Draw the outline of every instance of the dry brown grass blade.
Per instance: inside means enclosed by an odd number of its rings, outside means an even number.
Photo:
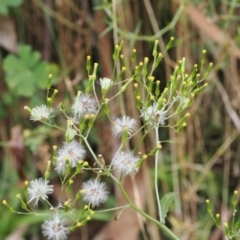
[[[188,5],[186,9],[186,12],[187,14],[190,18],[193,23],[210,38],[220,44],[225,45],[229,40],[229,36],[228,36],[218,27],[209,19],[208,19],[193,5]]]
[[[240,131],[240,119],[237,113],[233,108],[231,103],[230,100],[229,96],[226,90],[222,85],[220,81],[217,76],[217,74],[213,72],[212,74],[214,78],[215,79],[216,79],[215,83],[223,102],[226,110],[229,116],[236,128],[239,133]]]
[[[28,228],[28,226],[26,225],[22,225],[20,226],[17,228],[16,228],[14,232],[6,238],[4,239],[7,240],[22,240],[24,239],[23,236],[27,230]]]
[[[15,125],[17,126],[12,127],[11,132],[11,138],[8,144],[8,145],[10,148],[12,155],[12,157],[16,170],[18,173],[20,180],[25,181],[25,175],[22,167],[25,163],[26,155],[25,157],[24,139],[22,133],[22,129],[20,125]]]
[[[1,46],[7,50],[7,51],[15,53],[17,52],[17,34],[16,27],[14,21],[14,19],[9,16],[1,16],[0,14],[0,46]]]
[[[229,35],[216,25],[215,26],[214,22],[207,18],[204,14],[200,12],[198,8],[191,4],[186,7],[186,12],[193,24],[201,31],[212,40],[223,46],[228,46],[229,48],[229,53],[233,56],[239,58],[240,58],[240,50],[236,45],[234,41]]]
[[[201,186],[202,183],[211,170],[214,165],[221,156],[223,156],[235,139],[237,138],[238,134],[237,132],[232,132],[226,140],[222,144],[215,153],[208,161],[203,170],[196,180],[196,184],[199,186],[197,187]]]
[[[50,16],[54,18],[60,23],[70,29],[74,31],[79,32],[81,29],[74,23],[68,20],[69,19],[62,16],[64,15],[60,14],[52,9],[47,5],[36,0],[32,0],[36,6],[37,6],[45,12]],[[56,5],[63,7],[62,6],[63,4],[65,7],[65,3],[61,1],[58,2],[60,3]]]

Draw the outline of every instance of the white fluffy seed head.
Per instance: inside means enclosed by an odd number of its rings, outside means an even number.
[[[137,127],[137,123],[136,120],[128,116],[125,116],[117,118],[113,125],[112,130],[114,136],[121,136],[125,133],[123,132],[127,132],[128,136],[130,136],[135,132]]]
[[[131,175],[135,174],[138,170],[137,165],[136,167],[137,162],[141,159],[138,157],[134,156],[133,152],[129,151],[130,152],[120,152],[116,155],[114,157],[112,161],[113,168],[118,170],[125,175]]]
[[[54,116],[53,114],[54,110],[53,108],[49,108],[45,105],[41,105],[41,106],[34,107],[31,111],[30,120],[35,121],[44,121],[48,120]]]
[[[31,181],[30,182],[28,189],[27,188],[28,194],[28,203],[33,202],[34,202],[34,205],[37,205],[40,199],[41,200],[43,201],[47,199],[49,194],[53,193],[53,185],[48,185],[49,181],[45,180],[41,178],[40,179],[36,179]]]
[[[100,78],[100,84],[102,89],[104,90],[108,90],[111,86],[113,83],[113,81],[111,79],[107,78]]]
[[[77,118],[81,118],[83,117],[87,114],[95,114],[97,111],[97,103],[95,99],[91,98],[92,97],[88,94],[80,94],[80,95],[76,97],[73,106],[72,104],[72,109],[74,112],[74,116],[79,117]]]
[[[79,161],[84,159],[86,155],[86,152],[83,146],[76,141],[74,139],[72,142],[68,143],[64,143],[63,147],[58,150],[57,157],[55,164],[55,170],[60,174],[65,174],[65,173],[67,166],[69,166],[73,168],[76,167]]]
[[[46,220],[42,226],[42,232],[45,237],[47,237],[48,240],[65,240],[70,232],[69,228],[67,225],[67,224],[66,220],[65,220],[57,214],[55,214],[48,220]]]
[[[103,203],[108,199],[108,192],[106,186],[107,185],[103,182],[100,182],[96,179],[91,179],[86,182],[83,183],[82,188],[83,196],[83,200],[87,203],[93,206],[98,206]]]
[[[158,110],[158,105],[159,104],[155,103],[154,104],[145,109],[142,109],[141,112],[141,117],[150,124],[155,125],[153,126],[158,126],[160,123],[160,125],[164,125],[167,118],[167,111],[164,111],[164,109]]]

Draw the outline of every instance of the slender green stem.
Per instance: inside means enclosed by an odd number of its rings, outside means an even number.
[[[47,126],[61,130],[65,132],[66,132],[66,129],[59,127],[58,126],[54,124],[54,125],[49,123],[45,121],[40,121]]]
[[[97,213],[106,212],[118,210],[122,209],[126,209],[130,207],[130,205],[128,204],[126,205],[117,207],[101,210],[97,210],[93,212]]]
[[[44,214],[39,214],[35,212],[22,212],[16,211],[12,211],[10,212],[15,213],[21,215],[34,215],[35,216],[42,215]]]
[[[95,88],[95,81],[93,81],[92,85],[93,93],[94,91],[94,96],[97,102],[98,108],[99,109],[100,109],[100,105],[97,95]]]
[[[93,121],[93,123],[94,123],[103,105],[102,103],[100,106],[99,104],[99,107],[96,113],[95,114]],[[87,139],[90,132],[92,128],[93,127],[89,128],[88,129],[86,133],[85,136],[86,140]]]
[[[232,220],[231,227],[233,231],[234,228],[235,220],[235,216],[237,211],[236,206],[236,204],[233,204],[233,208],[232,212],[233,211],[232,216]]]
[[[158,211],[160,222],[163,222],[163,218],[162,213],[160,199],[158,189],[158,161],[159,151],[158,149],[155,155],[155,166],[154,181],[156,197],[157,201]],[[156,143],[156,145],[158,145],[159,137],[158,127],[155,127]]]
[[[143,211],[134,204],[130,199],[123,187],[121,183],[112,175],[109,176],[117,183],[117,184],[122,193],[129,204],[131,208],[132,208],[141,215],[143,216],[150,221],[156,224],[164,233],[170,237],[169,239],[176,240],[180,240],[172,231],[163,224],[152,217]]]
[[[154,41],[162,36],[167,32],[174,28],[178,21],[185,9],[184,5],[182,4],[181,4],[175,14],[173,19],[172,20],[167,26],[163,28],[159,31],[153,35],[138,35],[134,33],[125,31],[119,28],[117,30],[119,34],[122,38],[127,39],[134,41]]]
[[[93,157],[96,161],[98,163],[99,163],[98,160],[97,156],[96,156],[88,142],[86,138],[84,136],[83,139],[88,149],[91,153]]]
[[[115,156],[119,155],[118,154],[121,150],[123,146],[123,144],[122,142],[115,154],[113,158],[114,160]],[[111,170],[112,166],[112,164],[113,160],[112,159],[110,166],[109,165],[109,170]]]

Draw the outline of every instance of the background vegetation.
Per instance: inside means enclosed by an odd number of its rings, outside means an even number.
[[[231,216],[230,200],[234,190],[240,191],[239,177],[240,173],[240,146],[239,142],[240,122],[239,116],[240,104],[240,80],[239,76],[240,40],[239,22],[240,4],[239,0],[212,0],[208,1],[190,0],[186,1],[150,0],[90,0],[0,0],[0,137],[1,141],[0,176],[1,181],[0,198],[7,198],[13,207],[20,208],[19,203],[15,197],[25,180],[40,176],[45,168],[47,160],[51,158],[52,145],[61,143],[63,139],[62,133],[28,121],[28,113],[23,110],[24,105],[35,106],[44,100],[48,73],[53,74],[53,87],[60,91],[55,101],[56,106],[62,99],[67,106],[79,89],[84,87],[86,78],[85,61],[87,55],[91,55],[94,62],[98,62],[100,67],[98,77],[111,77],[113,46],[124,39],[123,54],[129,62],[132,49],[137,48],[137,62],[151,56],[154,40],[158,38],[160,50],[164,53],[165,45],[172,35],[175,39],[175,45],[166,55],[155,76],[164,87],[177,61],[185,56],[188,69],[201,60],[201,51],[207,49],[207,61],[214,63],[214,68],[208,80],[209,86],[204,92],[200,94],[189,111],[191,115],[183,132],[177,133],[170,129],[159,132],[162,140],[170,139],[172,143],[163,145],[159,178],[161,195],[170,191],[179,192],[168,218],[168,224],[182,240],[205,239],[217,240],[222,238],[222,231],[215,227],[206,210],[205,199],[209,198],[215,213],[221,213],[221,222],[228,222]],[[69,239],[99,240],[104,239],[149,239],[153,240],[165,239],[154,226],[128,211],[118,221],[110,220],[115,217],[106,214],[98,215],[95,220],[72,235]],[[39,224],[43,219],[13,215],[1,205],[0,212],[4,219],[0,224],[0,239],[41,239]],[[127,191],[152,215],[156,216],[155,201],[151,189],[152,164],[151,159],[134,180],[130,178],[126,181]],[[98,121],[96,131],[91,137],[96,150],[104,156],[106,160],[110,160],[117,143],[112,139],[109,124],[103,119]],[[135,115],[133,94],[129,91],[124,97],[128,107],[125,111]],[[112,185],[112,197],[108,204],[112,206],[122,203],[122,199]],[[148,150],[152,142],[151,136],[142,146],[142,153]],[[119,115],[119,106],[111,106],[113,116]]]

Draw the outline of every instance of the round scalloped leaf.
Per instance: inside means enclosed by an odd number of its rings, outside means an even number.
[[[51,73],[55,78],[59,71],[58,66],[53,64],[49,64],[45,61],[42,61],[40,53],[36,51],[32,51],[31,47],[27,45],[23,45],[18,48],[18,55],[9,54],[4,60],[3,64],[3,68],[5,72],[5,80],[8,86],[13,93],[17,96],[31,97],[35,94],[37,90],[46,88],[48,81],[48,74]]]

